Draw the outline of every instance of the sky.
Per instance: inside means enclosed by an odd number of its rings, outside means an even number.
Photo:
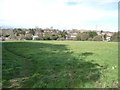
[[[82,29],[95,30],[114,31],[118,31],[118,1],[120,0],[0,0],[0,27],[6,27],[25,28],[33,28],[37,26],[37,27],[42,28],[50,28],[52,25],[53,27],[53,28],[62,30],[65,29]]]

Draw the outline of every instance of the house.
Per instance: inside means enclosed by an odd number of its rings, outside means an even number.
[[[73,29],[71,30],[67,30],[67,32],[66,39],[69,40],[75,40],[77,35],[79,31],[77,29]]]
[[[110,41],[111,38],[113,34],[113,32],[106,32],[107,38],[106,36],[106,41]]]
[[[8,37],[1,36],[0,39],[0,41],[4,41],[9,40],[11,39]]]
[[[38,35],[34,36],[32,36],[32,40],[36,40],[34,39],[38,38]]]
[[[106,41],[110,41],[111,39],[111,37],[106,37]]]

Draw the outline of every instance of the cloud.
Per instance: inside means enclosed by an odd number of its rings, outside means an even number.
[[[104,8],[109,6],[107,4],[115,2],[117,2],[117,0],[109,0],[111,1],[105,0],[99,0],[101,1],[95,0],[1,0],[0,3],[0,9],[1,13],[0,16],[0,21],[2,25],[2,21],[1,20],[5,20],[3,24],[9,24],[9,23],[17,26],[33,26],[33,27],[37,25],[40,27],[48,27],[52,26],[58,28],[94,28],[96,24],[101,24],[102,26],[102,28],[105,28],[107,26],[111,25],[113,26],[111,27],[116,27],[117,23],[117,17],[118,13],[116,9],[112,10],[104,9]],[[97,6],[98,4],[102,4],[101,8],[98,8]],[[93,6],[97,5],[96,6],[96,7]],[[114,19],[114,23],[113,21]],[[114,29],[116,28],[112,28]]]

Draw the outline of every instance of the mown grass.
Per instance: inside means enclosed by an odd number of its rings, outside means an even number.
[[[2,89],[2,43],[0,41],[0,89]]]
[[[17,41],[15,42],[3,42],[2,66],[3,68],[2,75],[3,73],[3,87],[8,87],[15,88],[19,87],[28,88],[26,87],[33,88],[87,88],[112,87],[117,87],[118,83],[118,43],[114,42],[97,42],[67,41]]]

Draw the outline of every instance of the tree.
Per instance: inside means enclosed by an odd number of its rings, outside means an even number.
[[[11,39],[17,39],[17,38],[14,33],[13,30],[12,30],[9,37]]]
[[[51,33],[45,32],[43,36],[43,39],[46,40],[50,40],[50,34]]]
[[[26,40],[32,40],[32,34],[26,34],[25,37]]]
[[[58,35],[54,34],[50,36],[50,39],[53,40],[57,40],[58,39]]]
[[[103,37],[105,41],[107,38],[107,34],[104,34]]]
[[[117,32],[112,35],[110,40],[114,42],[116,42],[120,41],[120,32]]]
[[[17,29],[13,29],[13,33],[17,35],[18,37],[19,35],[20,34],[24,34],[25,36],[25,31],[19,28]]]
[[[90,37],[91,38],[92,38],[96,36],[97,36],[97,32],[95,31],[92,31],[88,32],[88,33]]]
[[[43,33],[39,33],[38,36],[37,40],[43,40]]]
[[[2,30],[2,36],[7,37],[11,36],[10,35],[11,30]]]
[[[78,33],[76,37],[77,40],[81,40],[81,33]]]
[[[29,33],[33,35],[35,35],[35,30],[33,29],[28,29],[30,30]]]
[[[103,30],[101,30],[100,32],[102,35],[103,31]]]
[[[58,38],[62,38],[66,39],[67,32],[64,30],[63,31],[59,31],[58,36],[60,37]]]
[[[25,39],[25,35],[23,34],[20,35],[20,40],[21,40]]]

